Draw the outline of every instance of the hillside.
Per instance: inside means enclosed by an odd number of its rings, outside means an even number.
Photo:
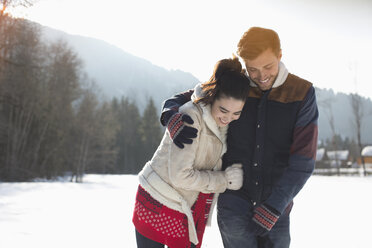
[[[67,42],[78,54],[82,60],[87,75],[94,80],[108,98],[126,96],[138,102],[141,110],[149,97],[152,97],[159,108],[163,100],[170,97],[175,93],[180,92],[193,87],[199,80],[191,74],[178,70],[167,70],[161,67],[157,66],[146,60],[132,55],[113,45],[101,40],[80,36],[67,34],[67,33],[46,27],[42,27],[42,32],[45,39],[53,41],[61,39]]]

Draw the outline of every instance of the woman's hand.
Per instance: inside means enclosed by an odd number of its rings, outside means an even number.
[[[225,169],[225,175],[227,182],[227,189],[233,190],[237,190],[241,188],[243,184],[243,175],[242,164],[234,164]]]

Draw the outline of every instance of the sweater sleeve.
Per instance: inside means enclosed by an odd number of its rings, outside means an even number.
[[[190,89],[190,90],[180,93],[168,99],[163,102],[162,111],[160,118],[160,121],[163,126],[165,126],[170,116],[167,116],[173,111],[179,112],[178,111],[178,110],[182,105],[191,100],[191,95],[193,94],[194,90]]]
[[[317,146],[318,128],[317,122],[318,120],[318,110],[316,102],[315,90],[312,86],[308,92],[298,113],[293,134],[293,141],[290,149],[289,166],[273,189],[271,194],[265,202],[277,210],[282,213],[288,205],[302,188],[314,170]]]

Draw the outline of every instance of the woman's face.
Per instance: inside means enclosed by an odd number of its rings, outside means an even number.
[[[216,122],[219,127],[223,127],[228,125],[231,121],[237,120],[239,118],[242,111],[244,105],[244,101],[240,100],[230,97],[219,97],[221,98],[215,100],[211,107],[211,112],[212,116]]]

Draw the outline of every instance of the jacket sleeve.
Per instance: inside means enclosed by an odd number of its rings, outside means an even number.
[[[283,213],[285,209],[291,202],[304,185],[313,172],[315,165],[316,151],[317,147],[318,127],[317,123],[318,119],[318,110],[316,102],[315,90],[312,86],[308,92],[298,113],[293,134],[293,141],[290,149],[289,166],[280,179],[277,185],[275,185],[270,196],[265,202],[280,212]]]
[[[172,141],[170,144],[169,163],[168,170],[170,182],[176,187],[186,190],[191,190],[206,193],[220,193],[225,191],[227,186],[227,182],[223,171],[205,170],[199,170],[194,168],[194,163],[198,148],[201,149],[199,146],[200,135],[195,139],[193,143],[181,149],[176,146]],[[201,121],[203,121],[201,116],[191,112],[186,112],[195,122],[190,126],[192,126],[200,131]]]
[[[163,126],[165,126],[167,124],[167,120],[166,115],[171,112],[173,111],[177,111],[178,113],[178,110],[182,105],[191,100],[191,95],[193,94],[194,90],[190,89],[190,90],[180,93],[168,99],[163,102],[162,111],[160,118],[160,121]]]

